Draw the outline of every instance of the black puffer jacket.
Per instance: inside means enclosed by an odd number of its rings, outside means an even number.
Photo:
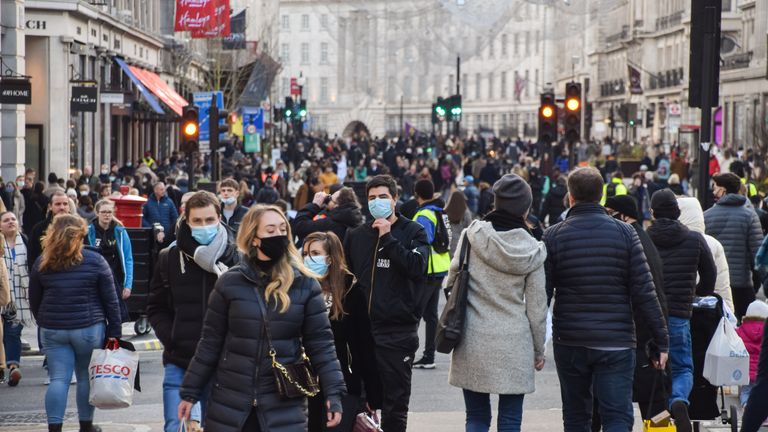
[[[668,335],[663,313],[656,295],[652,276],[636,232],[631,226],[607,216],[603,207],[597,204],[582,203],[574,206],[565,221],[551,227],[545,232],[543,240],[547,248],[547,288],[550,298],[554,293],[555,301],[553,324],[553,339],[555,343],[572,346],[590,347],[635,348],[636,344],[633,317],[633,308],[639,311],[649,324],[654,340],[663,352],[668,350]]]
[[[241,265],[230,270],[220,277],[211,296],[203,328],[203,334],[194,357],[189,366],[180,390],[181,397],[186,400],[198,400],[212,377],[213,386],[208,400],[205,429],[217,432],[240,432],[252,409],[257,409],[262,432],[293,432],[307,430],[306,398],[281,399],[276,388],[264,330],[263,318],[257,295],[263,295],[268,280],[266,276],[244,260]],[[325,303],[318,282],[295,271],[295,279],[289,290],[290,306],[286,313],[280,313],[272,300],[268,305],[271,338],[280,364],[294,364],[300,361],[302,343],[319,378],[326,398],[338,407],[345,390],[344,381],[337,358]]]
[[[700,233],[692,231],[678,221],[665,218],[655,220],[648,230],[648,234],[654,243],[663,262],[664,288],[669,316],[686,319],[691,319],[692,303],[694,293],[699,296],[713,295],[717,271],[711,252],[704,238]],[[696,285],[697,271],[700,277],[699,286]]]
[[[332,231],[343,241],[348,229],[357,227],[363,223],[363,219],[361,211],[359,207],[353,204],[343,204],[327,212],[327,216],[313,221],[313,218],[320,213],[322,209],[314,203],[309,203],[304,208],[297,212],[296,218],[292,222],[292,228],[295,235],[302,239],[311,233],[318,232]]]
[[[723,246],[729,267],[730,283],[733,288],[740,288],[753,287],[751,271],[753,267],[756,254],[762,242],[763,236],[759,218],[752,208],[745,205],[747,201],[746,197],[735,194],[727,194],[720,199],[715,206],[707,210],[704,214],[707,234],[718,240]]]
[[[147,309],[148,318],[157,337],[164,346],[163,357],[163,364],[170,363],[186,369],[194,353],[201,334],[203,318],[206,312],[209,297],[217,280],[216,274],[208,272],[197,265],[191,257],[194,253],[194,248],[200,245],[192,239],[188,229],[179,229],[179,241],[182,245],[175,244],[164,249],[160,252],[154,274],[151,281]],[[219,261],[228,266],[236,265],[239,258],[231,238],[232,232],[227,230],[231,243]]]

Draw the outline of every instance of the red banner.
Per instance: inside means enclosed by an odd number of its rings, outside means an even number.
[[[301,96],[301,89],[298,83],[298,82],[297,78],[291,78],[290,81],[290,94],[293,96]]]
[[[192,38],[216,38],[229,36],[231,34],[230,21],[230,0],[212,0],[214,5],[213,19],[211,21],[212,25],[206,29],[192,30]]]
[[[215,7],[216,0],[176,0],[176,13],[174,31],[188,31],[209,29],[215,25],[214,21]]]

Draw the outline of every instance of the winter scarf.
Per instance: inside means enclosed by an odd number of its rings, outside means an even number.
[[[206,245],[201,245],[194,240],[191,236],[191,230],[187,223],[182,223],[179,228],[178,241],[178,246],[181,252],[180,257],[180,262],[181,272],[185,274],[185,256],[193,259],[196,264],[209,273],[213,273],[219,276],[228,270],[228,266],[218,261],[227,249],[229,239],[227,229],[223,224],[218,224],[218,229],[216,235],[210,244]]]
[[[510,214],[506,212],[498,210],[495,210],[485,216],[484,220],[490,222],[496,231],[507,231],[520,228],[523,229],[530,234],[531,231],[524,218]]]
[[[27,262],[27,252],[26,247],[20,234],[17,234],[14,248],[10,247],[7,241],[3,238],[3,246],[4,250],[3,258],[7,272],[7,277],[10,284],[10,291],[11,303],[0,310],[4,317],[16,324],[20,323],[27,327],[34,324],[34,319],[29,307],[28,290],[29,282]]]

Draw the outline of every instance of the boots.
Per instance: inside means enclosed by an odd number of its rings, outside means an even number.
[[[62,430],[62,426],[64,426],[60,423],[58,424],[48,424],[48,431],[51,432],[61,432]]]
[[[93,421],[80,421],[80,428],[79,432],[102,432],[102,429],[98,426],[93,425]]]

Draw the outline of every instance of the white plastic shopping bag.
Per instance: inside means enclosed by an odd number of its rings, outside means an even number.
[[[117,409],[131,406],[135,380],[139,359],[139,353],[122,348],[108,347],[108,349],[97,349],[93,351],[89,367],[90,391],[89,402],[92,406],[102,409]]]
[[[749,355],[743,342],[736,332],[734,326],[727,318],[723,316],[711,340],[706,353],[702,376],[714,386],[749,385]]]

